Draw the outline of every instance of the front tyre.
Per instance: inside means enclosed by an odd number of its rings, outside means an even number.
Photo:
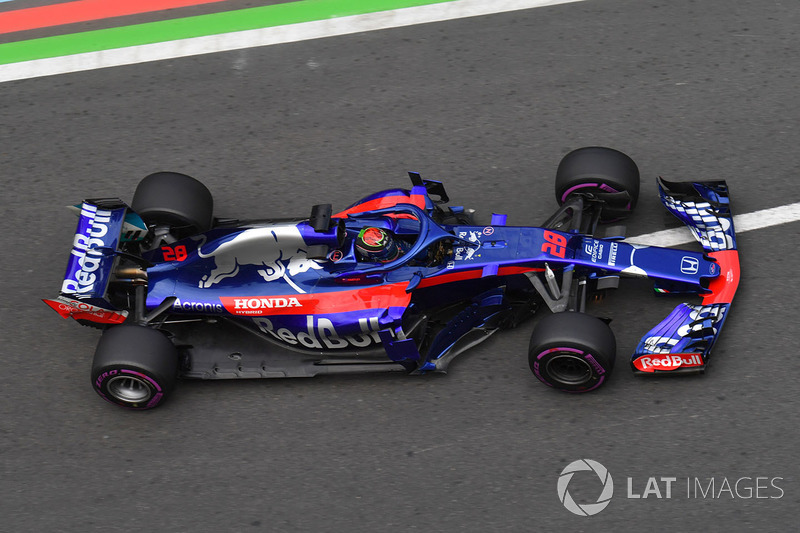
[[[573,193],[589,193],[604,197],[607,203],[603,208],[602,219],[607,220],[626,217],[635,208],[638,198],[640,186],[640,174],[637,165],[628,155],[610,148],[593,146],[576,149],[566,155],[561,161],[556,172],[555,191],[558,204],[562,206]]]
[[[92,386],[99,395],[111,403],[136,410],[146,410],[161,404],[174,388],[177,376],[178,364],[177,350],[169,339],[159,331],[148,327],[135,325],[122,325],[110,328],[105,331],[98,344],[95,354],[91,372]]]
[[[571,392],[588,392],[601,386],[608,378],[614,366],[616,351],[616,342],[613,333],[607,324],[598,318],[583,313],[566,312],[546,316],[537,325],[531,337],[529,349],[529,365],[534,375],[545,384],[560,390]]]

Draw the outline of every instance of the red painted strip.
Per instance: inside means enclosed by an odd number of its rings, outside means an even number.
[[[532,267],[508,266],[500,267],[499,270],[498,275],[507,275],[522,274],[528,272],[543,272],[546,270],[544,268]]]
[[[287,315],[337,313],[370,309],[382,309],[392,307],[407,307],[410,301],[411,295],[405,291],[408,282],[403,282],[356,289],[319,293],[269,296],[220,297],[221,301],[226,310],[235,315],[246,316]]]
[[[339,217],[343,217],[352,214],[381,209],[389,207],[393,207],[399,204],[407,203],[412,204],[424,210],[426,206],[426,196],[418,194],[412,194],[410,195],[393,195],[379,198],[360,203],[333,215],[334,218]],[[398,216],[407,216],[403,214]]]
[[[703,297],[703,304],[706,305],[717,303],[731,303],[737,290],[740,277],[740,268],[737,250],[725,250],[723,251],[711,252],[707,255],[716,260],[721,271],[718,277],[713,279],[709,286],[710,293]]]
[[[189,6],[220,2],[225,0],[78,0],[70,2],[22,9],[0,13],[0,34],[54,26],[121,16],[137,14]]]
[[[418,288],[424,288],[449,283],[473,279],[477,279],[482,277],[482,268],[476,268],[478,269],[466,270],[442,274],[429,278],[424,279],[418,284]],[[509,266],[499,267],[498,275],[502,276],[506,276],[518,274],[522,274],[526,272],[540,272],[545,269],[531,267]]]
[[[80,302],[76,300],[66,299],[62,301],[45,299],[41,300],[66,319],[71,317],[77,320],[86,320],[99,323],[112,324],[122,324],[126,319],[126,314]]]

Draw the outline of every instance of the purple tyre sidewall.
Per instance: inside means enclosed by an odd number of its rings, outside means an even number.
[[[163,400],[165,393],[164,387],[153,377],[136,368],[122,365],[117,366],[106,368],[95,377],[93,377],[92,385],[95,391],[105,400],[116,405],[135,410],[141,410],[150,409],[157,406]],[[149,393],[147,397],[140,402],[125,402],[118,399],[109,392],[109,386],[116,378],[132,378],[149,389]]]
[[[603,182],[595,181],[597,182],[588,182],[575,185],[566,190],[562,195],[560,201],[563,204],[572,193],[585,189],[591,190],[594,189],[608,193],[619,193],[621,191]],[[628,212],[632,210],[632,204],[630,201],[625,208]],[[587,192],[586,190],[581,192]]]
[[[602,366],[592,354],[580,348],[565,346],[555,346],[542,349],[537,355],[531,357],[531,369],[537,378],[550,387],[569,392],[588,392],[596,389],[604,383],[610,371]],[[551,364],[558,359],[565,359],[582,367],[587,374],[585,380],[571,384],[560,381],[552,374],[557,373]]]

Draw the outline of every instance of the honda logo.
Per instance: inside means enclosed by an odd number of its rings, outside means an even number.
[[[688,275],[693,275],[698,273],[699,269],[699,262],[696,258],[688,256],[684,256],[681,261],[681,273]]]

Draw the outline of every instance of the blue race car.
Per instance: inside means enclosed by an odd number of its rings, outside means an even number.
[[[412,188],[380,191],[335,214],[330,205],[315,205],[306,219],[246,221],[214,217],[211,192],[190,176],[168,172],[155,173],[140,181],[130,206],[115,198],[88,199],[75,208],[79,219],[59,297],[44,301],[61,315],[104,330],[94,357],[90,380],[98,394],[110,402],[136,410],[157,407],[174,388],[178,377],[208,379],[290,377],[350,372],[401,371],[412,374],[446,371],[453,358],[501,329],[516,326],[545,306],[552,312],[537,322],[528,348],[532,374],[549,386],[571,392],[591,391],[604,383],[615,365],[616,341],[606,321],[586,313],[587,299],[618,286],[620,277],[652,277],[658,293],[690,293],[698,302],[679,304],[661,323],[645,334],[630,361],[634,373],[701,373],[707,365],[739,282],[739,264],[726,184],[722,181],[675,183],[658,180],[662,201],[695,235],[703,251],[678,250],[625,243],[620,222],[635,207],[639,191],[639,170],[626,154],[604,147],[585,147],[566,154],[557,169],[555,186],[559,209],[540,227],[507,226],[505,215],[494,214],[486,224],[475,224],[473,210],[446,206],[448,198],[442,183],[410,173]]]

